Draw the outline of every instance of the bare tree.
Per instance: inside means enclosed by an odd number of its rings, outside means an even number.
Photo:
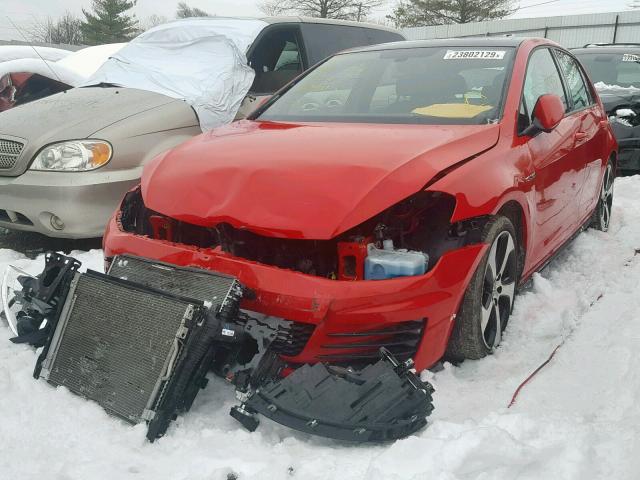
[[[159,25],[166,23],[170,20],[166,17],[161,15],[153,14],[146,18],[146,20],[142,21],[143,30],[147,30]]]
[[[210,16],[210,14],[203,10],[196,7],[191,7],[185,2],[179,2],[177,6],[176,17],[179,18],[202,17]]]
[[[45,43],[60,44],[79,45],[83,44],[83,36],[80,26],[82,22],[79,18],[67,11],[63,16],[56,20],[49,17],[42,21],[36,22],[30,32],[32,41]]]
[[[264,13],[269,16],[277,16],[282,15],[288,13],[288,7],[282,5],[281,1],[270,0],[266,0],[258,3],[258,8]]]
[[[262,11],[268,15],[280,15],[286,13],[294,13],[314,17],[349,20],[364,21],[373,9],[384,4],[386,0],[266,0],[258,6]]]

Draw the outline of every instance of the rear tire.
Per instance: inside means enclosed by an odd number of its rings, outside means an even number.
[[[611,158],[608,162],[606,167],[599,198],[591,223],[591,227],[604,232],[608,231],[611,217],[615,177],[615,170]]]
[[[504,329],[512,311],[520,269],[518,264],[520,258],[515,229],[511,221],[507,217],[499,216],[489,221],[483,229],[482,240],[490,246],[473,276],[462,301],[447,348],[446,357],[453,361],[461,361],[465,359],[480,359],[493,352],[500,343]]]

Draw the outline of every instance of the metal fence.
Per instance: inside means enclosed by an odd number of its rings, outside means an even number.
[[[413,40],[461,37],[494,36],[509,34],[517,36],[532,36],[549,38],[568,48],[580,47],[589,43],[640,43],[640,11],[618,12],[535,18],[498,20],[463,24],[455,24],[435,26],[407,28],[403,30],[408,39]]]

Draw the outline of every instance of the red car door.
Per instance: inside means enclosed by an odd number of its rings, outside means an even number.
[[[536,240],[531,253],[533,264],[539,264],[554,252],[569,236],[573,227],[576,207],[576,190],[582,183],[583,168],[574,152],[575,143],[580,129],[580,120],[576,115],[568,114],[555,129],[547,133],[543,132],[528,139],[527,145],[535,173],[535,214],[534,235]],[[539,97],[545,94],[554,94],[560,96],[569,111],[569,104],[560,72],[549,48],[535,49],[530,56],[525,78],[521,108],[522,116],[527,118],[527,122],[531,122],[531,113]]]
[[[566,88],[569,94],[573,111],[579,123],[575,138],[573,154],[576,158],[576,164],[582,168],[584,172],[576,200],[576,223],[582,223],[595,207],[599,193],[602,167],[604,160],[602,154],[606,140],[606,132],[601,126],[601,122],[607,122],[606,115],[596,102],[584,71],[577,60],[564,51],[554,50],[555,54],[564,77]],[[576,229],[581,225],[575,225]]]

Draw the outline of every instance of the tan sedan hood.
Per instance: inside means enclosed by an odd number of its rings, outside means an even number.
[[[65,140],[87,138],[107,127],[136,114],[153,109],[172,102],[181,102],[163,95],[136,89],[105,87],[91,87],[87,88],[76,88],[11,109],[0,114],[0,138],[8,138],[26,143],[14,169],[9,172],[3,172],[3,175],[19,175],[24,172],[36,152],[46,145]]]

